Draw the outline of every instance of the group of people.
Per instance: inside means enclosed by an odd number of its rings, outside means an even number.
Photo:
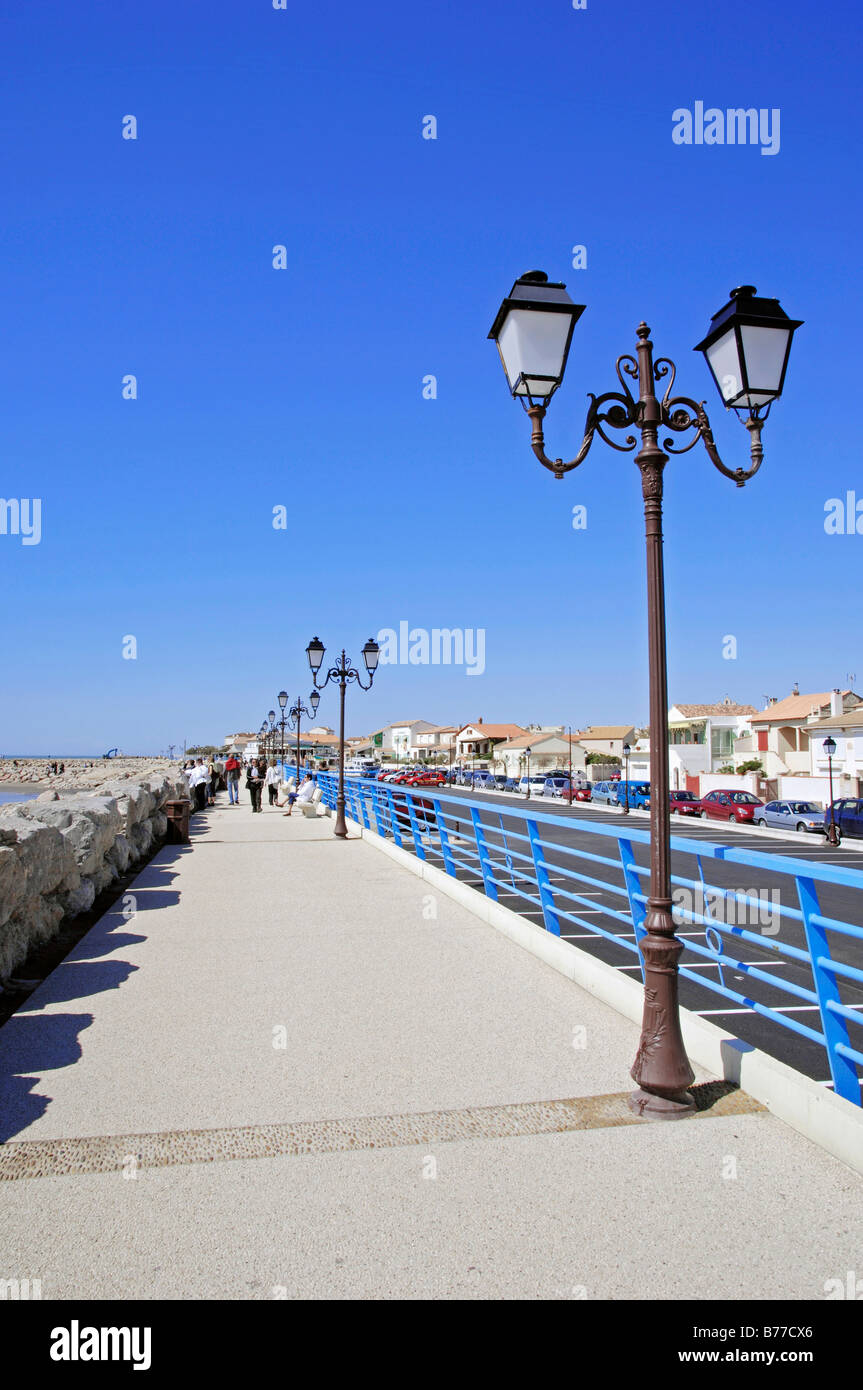
[[[216,805],[215,794],[223,782],[227,786],[230,806],[239,805],[240,778],[243,771],[243,763],[232,754],[222,764],[210,759],[206,765],[201,757],[184,764],[183,772],[187,779],[193,811]],[[279,800],[282,772],[276,763],[269,765],[265,757],[247,760],[245,767],[245,786],[250,794],[253,813],[261,812],[264,787],[268,788],[268,806],[284,809],[283,814],[290,815],[295,803],[311,803],[316,789],[312,773],[307,773],[298,790],[288,792],[285,800]]]

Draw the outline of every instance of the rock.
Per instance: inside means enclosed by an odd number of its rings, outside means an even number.
[[[55,801],[59,800],[59,793],[55,790],[49,790],[38,795],[35,799],[38,801]]]
[[[85,912],[91,908],[97,895],[94,882],[90,879],[83,879],[75,890],[66,895],[63,904],[65,915],[73,917]]]

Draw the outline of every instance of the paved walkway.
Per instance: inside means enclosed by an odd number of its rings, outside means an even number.
[[[625,1105],[638,1029],[362,840],[335,841],[331,821],[231,808],[221,805],[197,818],[193,846],[163,849],[120,900],[0,1032],[2,1106],[0,1278],[42,1279],[42,1297],[265,1298],[823,1298],[825,1282],[859,1268],[863,1238],[863,1180],[741,1095],[725,1096],[693,1120],[665,1125],[636,1120]]]

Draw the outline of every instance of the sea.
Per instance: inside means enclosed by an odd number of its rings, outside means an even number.
[[[39,793],[37,789],[31,792],[17,793],[12,793],[4,791],[0,791],[0,804],[24,801],[28,799],[34,799]]]

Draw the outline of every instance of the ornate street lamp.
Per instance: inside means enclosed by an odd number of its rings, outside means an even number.
[[[526,760],[526,789],[525,796],[528,800],[530,796],[530,763],[531,749],[528,745],[525,750]]]
[[[277,697],[280,708],[280,715],[279,724],[281,733],[280,742],[280,764],[282,768],[282,775],[284,775],[285,740],[284,736],[287,722],[285,710],[288,700],[288,695],[286,691],[282,689]]]
[[[304,714],[308,719],[316,716],[320,699],[320,695],[316,689],[311,692],[309,697],[310,709],[303,704],[299,696],[289,712],[288,717],[288,723],[291,730],[296,730],[296,761],[297,785],[299,787],[301,747],[301,721]]]
[[[628,783],[629,781],[629,759],[631,752],[631,748],[627,741],[623,746],[622,750],[624,758],[624,785],[625,797],[623,813],[629,815]]]
[[[834,847],[840,845],[840,837],[835,822],[833,779],[832,762],[837,746],[832,736],[828,736],[824,741],[822,746],[828,757],[829,790],[830,802],[830,821],[826,835],[826,842]]]
[[[318,672],[322,664],[325,650],[323,645],[316,636],[309,644],[306,650],[316,690],[323,690],[331,680],[338,682],[340,691],[339,754],[339,779],[337,799],[337,813],[334,833],[337,837],[347,838],[345,814],[344,772],[345,736],[344,728],[345,693],[348,682],[355,682],[364,690],[370,690],[379,659],[379,646],[371,637],[361,650],[368,678],[368,684],[364,683],[360,671],[350,665],[350,659],[342,649],[339,663],[328,670],[322,684],[318,680]]]
[[[663,470],[670,453],[685,453],[701,440],[714,466],[741,487],[756,473],[762,461],[761,431],[771,404],[782,393],[791,339],[801,322],[788,319],[775,299],[757,299],[754,287],[742,286],[713,318],[707,336],[700,345],[726,406],[736,411],[750,434],[750,468],[729,469],[718,454],[704,403],[673,394],[677,368],[669,358],[654,359],[649,327],[643,321],[637,328],[636,356],[624,354],[615,363],[619,387],[597,397],[590,393],[583,442],[571,462],[545,455],[543,423],[548,403],[562,381],[573,328],[585,307],[572,303],[562,283],[550,283],[544,272],[534,271],[520,277],[501,306],[489,335],[497,343],[511,393],[521,401],[532,423],[531,446],[537,459],[558,479],[584,461],[596,434],[620,452],[632,452],[642,440],[634,460],[641,472],[647,556],[648,637],[650,689],[651,795],[651,879],[641,950],[645,965],[643,1032],[631,1074],[640,1087],[629,1103],[636,1112],[663,1119],[693,1114],[695,1104],[687,1089],[694,1078],[679,1029],[678,962],[683,946],[676,937],[671,910],[666,640],[662,531]],[[622,444],[609,437],[608,430],[630,430]],[[669,377],[662,399],[656,396],[656,383]],[[671,432],[660,449],[658,437],[662,428]],[[638,397],[633,396],[627,378],[638,382]],[[675,449],[675,436],[693,436]]]

